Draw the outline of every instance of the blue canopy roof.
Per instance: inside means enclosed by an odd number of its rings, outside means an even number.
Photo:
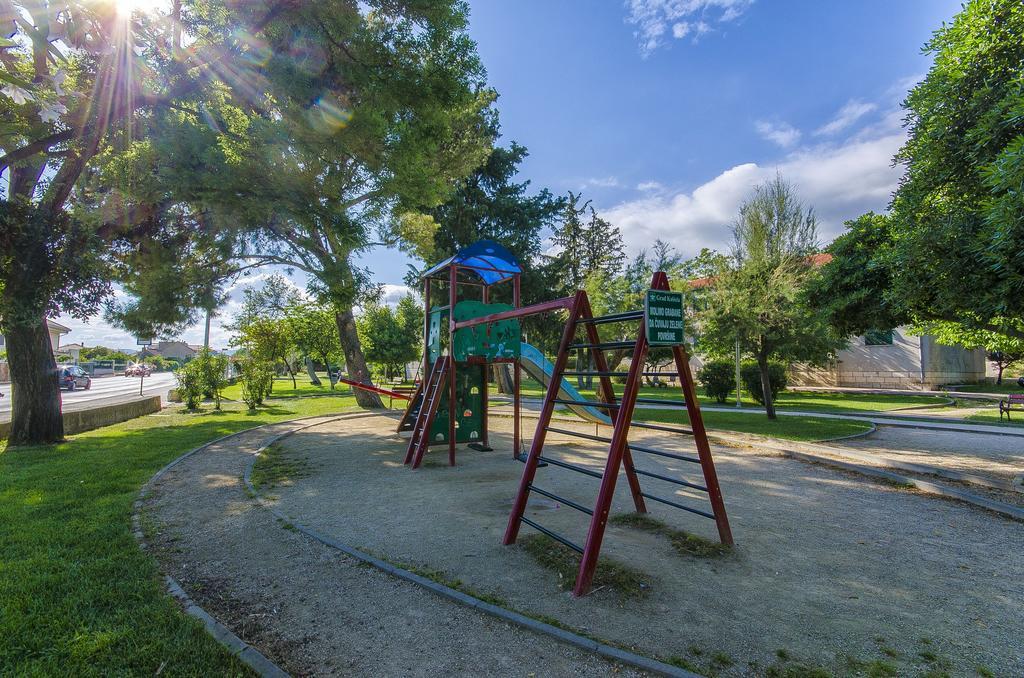
[[[448,259],[436,265],[425,272],[422,277],[430,277],[454,264],[477,273],[484,283],[488,285],[494,284],[510,278],[517,274],[522,273],[522,269],[515,257],[503,246],[492,240],[482,240],[464,248]]]

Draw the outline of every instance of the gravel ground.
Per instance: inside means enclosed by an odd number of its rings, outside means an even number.
[[[521,549],[499,545],[522,466],[509,459],[507,435],[494,434],[492,454],[460,450],[458,467],[446,467],[438,452],[423,469],[413,472],[401,464],[405,443],[394,435],[391,420],[371,418],[309,428],[283,442],[284,456],[307,466],[306,474],[272,490],[280,509],[293,518],[348,543],[399,561],[433,567],[479,590],[502,597],[519,610],[556,618],[578,629],[661,656],[680,656],[722,675],[759,675],[791,658],[841,674],[862,675],[874,664],[887,664],[900,675],[917,675],[933,670],[971,676],[980,665],[999,675],[1024,675],[1024,604],[1020,592],[1024,574],[1024,525],[967,506],[871,482],[862,477],[788,459],[729,448],[715,448],[716,460],[737,543],[734,554],[710,561],[677,554],[662,537],[614,526],[608,530],[602,555],[634,566],[649,580],[650,595],[629,600],[605,589],[577,601]],[[535,501],[529,516],[580,542],[586,529],[586,517],[551,500]],[[538,485],[585,504],[594,502],[595,480],[553,467],[539,471]],[[599,447],[555,437],[544,453],[597,468],[604,452]],[[715,535],[712,521],[653,505],[652,514],[676,527],[710,538]],[[696,467],[644,456],[638,467],[677,476]],[[612,513],[630,511],[629,495],[621,482]],[[638,436],[667,450],[686,447],[653,434]],[[978,456],[1004,465],[1014,453],[1005,449],[1002,455]],[[646,480],[644,486],[666,497],[673,493]],[[674,498],[693,504],[695,497],[679,491]]]
[[[147,499],[142,513],[148,541],[164,570],[178,580],[190,596],[241,637],[294,675],[395,676],[457,675],[507,676],[554,675],[638,675],[590,654],[466,608],[363,565],[284,526],[248,496],[241,477],[254,452],[272,436],[292,427],[282,424],[241,435],[197,454],[167,472]],[[364,420],[348,419],[334,425],[351,431],[365,428]],[[392,420],[374,417],[374,427],[394,427]],[[341,507],[328,504],[319,509],[332,514]],[[387,517],[378,528],[387,529]]]
[[[1024,438],[1011,436],[925,429],[880,426],[876,432],[868,436],[828,444],[842,448],[848,448],[910,462],[923,464],[1005,480],[1010,480],[1024,473]]]

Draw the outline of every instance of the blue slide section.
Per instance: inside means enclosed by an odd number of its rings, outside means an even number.
[[[520,355],[522,367],[529,376],[547,387],[553,372],[553,364],[549,362],[539,350],[528,343],[522,342]],[[586,421],[610,426],[612,422],[606,414],[594,407],[572,405],[568,408]],[[566,379],[562,379],[559,389],[559,399],[582,401],[586,400]]]

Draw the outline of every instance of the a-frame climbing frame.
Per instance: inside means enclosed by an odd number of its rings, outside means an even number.
[[[677,345],[671,348],[684,402],[639,397],[648,345],[643,310],[593,318],[586,292],[578,291],[573,299],[535,433],[503,541],[507,545],[515,542],[521,525],[525,523],[580,553],[582,557],[573,592],[577,596],[585,595],[589,590],[597,564],[620,468],[625,472],[637,513],[647,513],[645,498],[715,520],[721,543],[732,546],[733,540],[685,348]],[[553,499],[592,517],[585,542],[581,547],[524,515],[531,491]],[[592,510],[537,487],[535,477],[540,462],[601,479],[600,487]],[[548,431],[608,444],[608,455],[603,473],[542,455]],[[557,404],[583,404],[606,408],[614,424],[611,438],[581,433],[551,426],[552,415]],[[670,458],[699,465],[705,481],[701,484],[637,469],[633,462],[632,452]],[[632,427],[692,437],[696,448],[696,457],[631,444],[628,439]],[[643,476],[706,493],[711,512],[642,491],[638,476]],[[602,402],[575,403],[558,398],[558,385],[564,376],[579,376],[584,374],[599,377]],[[686,409],[690,428],[676,427],[632,421],[637,403]],[[598,325],[639,320],[635,342],[600,342]],[[570,351],[587,348],[593,352],[596,371],[566,373],[566,365]],[[603,351],[632,348],[629,372],[609,372]],[[659,272],[652,277],[651,289],[669,290],[669,282],[665,273]],[[612,376],[626,376],[621,402],[616,400],[611,381]],[[581,325],[587,335],[584,343],[573,343]]]

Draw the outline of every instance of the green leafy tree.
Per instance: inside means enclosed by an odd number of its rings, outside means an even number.
[[[297,369],[293,357],[296,351],[301,350],[297,345],[296,324],[288,319],[289,311],[304,302],[298,290],[281,275],[274,274],[268,277],[260,288],[247,288],[243,294],[242,308],[227,328],[237,333],[231,345],[243,347],[257,359],[270,361],[282,366],[293,381],[293,388],[297,388],[296,373]]]
[[[379,366],[387,379],[402,370],[406,364],[419,358],[423,326],[422,315],[415,312],[415,302],[411,296],[407,296],[404,301],[407,308],[403,310],[399,308],[393,309],[379,301],[368,305],[358,319],[359,330],[367,358],[370,362]]]
[[[702,347],[720,355],[730,352],[738,341],[742,351],[754,357],[759,370],[767,417],[776,418],[769,360],[820,362],[830,357],[843,343],[827,324],[823,316],[807,303],[804,290],[816,273],[809,257],[817,247],[816,222],[812,212],[800,203],[793,188],[779,176],[757,187],[741,207],[739,217],[733,228],[734,244],[732,263],[715,277],[713,284],[706,293],[708,303],[698,307],[697,317]]]
[[[859,328],[893,326],[905,322],[952,322],[966,327],[1024,339],[1024,331],[1010,320],[1024,318],[1024,202],[1021,191],[1024,176],[1024,6],[1016,0],[973,0],[949,23],[938,28],[924,50],[934,61],[926,77],[910,91],[904,103],[909,137],[895,159],[906,168],[887,217],[869,215],[851,223],[851,230],[832,249],[835,259],[826,268],[821,298],[832,299],[832,318]]]
[[[322,363],[330,374],[332,362],[340,355],[340,345],[334,318],[335,314],[333,310],[320,304],[298,303],[287,308],[286,319],[290,327],[290,332],[297,350],[304,356],[315,359]],[[329,378],[331,389],[334,389],[334,380]]]

